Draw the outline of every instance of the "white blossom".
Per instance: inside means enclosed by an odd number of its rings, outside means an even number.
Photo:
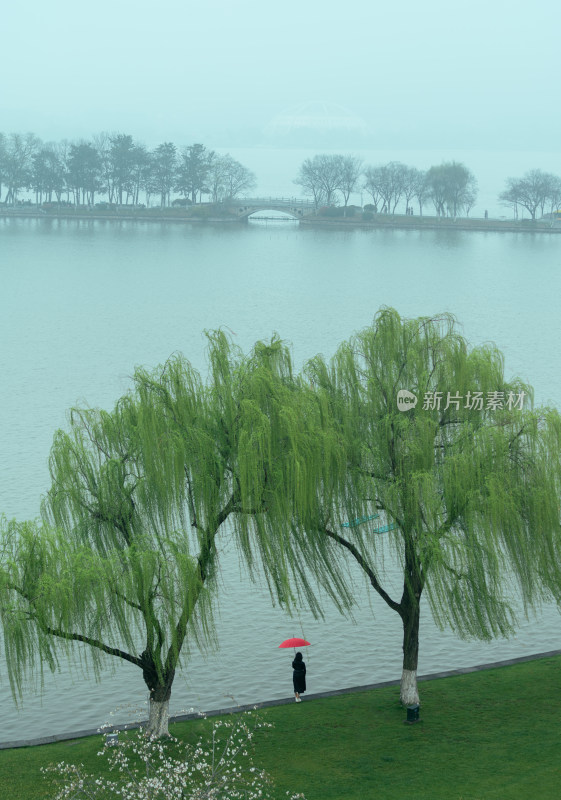
[[[274,727],[251,712],[234,715],[229,720],[215,720],[208,740],[200,739],[195,746],[186,745],[170,735],[165,741],[146,735],[142,728],[120,740],[116,746],[103,748],[96,754],[108,761],[113,772],[119,773],[117,779],[113,780],[85,773],[83,763],[77,766],[61,762],[42,771],[56,774],[58,778],[58,792],[53,800],[108,800],[115,797],[124,800],[271,800],[272,781],[265,771],[257,769],[253,764],[249,749],[255,729]],[[304,795],[286,793],[290,800],[305,800]]]

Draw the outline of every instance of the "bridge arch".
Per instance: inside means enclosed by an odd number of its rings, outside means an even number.
[[[288,208],[285,206],[278,206],[271,204],[264,204],[257,206],[239,206],[237,210],[238,216],[241,219],[247,219],[253,214],[266,211],[271,211],[280,212],[296,220],[302,219],[306,214],[303,208]]]
[[[299,220],[315,212],[315,206],[307,200],[297,198],[273,197],[246,197],[230,202],[229,207],[230,212],[234,214],[241,220],[246,219],[256,213],[270,211],[277,211],[289,216],[296,220]]]

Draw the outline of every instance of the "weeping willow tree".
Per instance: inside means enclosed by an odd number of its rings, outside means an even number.
[[[561,423],[557,410],[532,408],[532,388],[518,380],[505,381],[502,354],[492,345],[470,349],[459,333],[452,315],[406,320],[391,309],[381,309],[372,325],[342,345],[329,365],[319,356],[308,365],[307,376],[345,444],[347,471],[343,482],[331,482],[315,529],[353,556],[375,591],[401,619],[403,631],[403,667],[400,698],[405,705],[419,702],[417,683],[421,597],[426,596],[437,624],[450,626],[459,636],[486,639],[511,633],[516,618],[508,598],[515,590],[526,612],[556,589],[560,542],[561,452]],[[393,597],[383,570],[383,556],[388,540],[401,567],[400,589]]]
[[[112,412],[78,408],[71,412],[69,432],[57,431],[50,458],[52,485],[42,505],[43,524],[2,523],[0,609],[10,681],[15,694],[21,692],[24,675],[57,665],[61,646],[82,660],[84,668],[98,677],[108,655],[140,668],[150,696],[149,732],[160,736],[167,732],[169,700],[175,673],[189,645],[212,641],[212,600],[216,593],[218,535],[233,536],[252,574],[265,574],[272,596],[282,605],[304,600],[317,614],[322,613],[307,575],[321,574],[336,603],[350,602],[344,583],[330,566],[326,547],[296,538],[289,522],[293,508],[308,524],[317,512],[316,477],[343,468],[336,440],[321,434],[316,403],[295,387],[288,351],[278,340],[256,346],[246,358],[221,333],[209,334],[210,374],[205,384],[187,361],[177,356],[155,373],[137,370],[133,392],[121,398]]]

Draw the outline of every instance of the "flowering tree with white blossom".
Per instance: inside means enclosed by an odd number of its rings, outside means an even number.
[[[124,737],[116,745],[104,747],[97,755],[109,761],[110,768],[116,775],[111,779],[99,777],[85,772],[83,766],[63,762],[45,769],[45,773],[54,773],[58,789],[54,800],[107,800],[118,797],[122,800],[271,800],[275,797],[272,779],[265,771],[254,766],[251,753],[255,732],[260,729],[274,727],[251,712],[247,712],[214,722],[210,736],[200,736],[193,746],[172,737],[163,739],[148,735],[141,729]],[[287,794],[290,800],[305,800],[304,794]]]

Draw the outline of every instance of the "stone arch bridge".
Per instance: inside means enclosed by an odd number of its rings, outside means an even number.
[[[252,214],[263,211],[279,211],[298,220],[315,213],[315,208],[314,204],[304,200],[292,198],[273,198],[243,198],[238,201],[229,204],[229,210],[237,215],[239,219],[248,219]]]

